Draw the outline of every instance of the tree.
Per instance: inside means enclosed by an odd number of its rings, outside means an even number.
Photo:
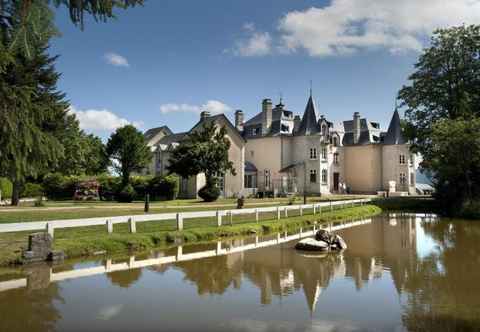
[[[464,158],[455,159],[458,154],[465,152],[460,148],[465,147],[457,138],[461,137],[473,143],[474,139],[469,134],[470,128],[466,122],[476,119],[480,116],[480,26],[470,25],[437,30],[432,37],[431,46],[425,50],[415,65],[416,71],[409,77],[410,85],[403,87],[399,93],[399,98],[406,109],[405,115],[406,119],[405,128],[406,135],[412,143],[412,151],[420,153],[423,157],[422,167],[432,173],[437,190],[458,192],[480,183],[467,183],[473,179],[468,180],[459,173],[470,167],[470,162]],[[456,204],[465,199],[472,200],[473,191],[465,195],[455,196]],[[444,161],[440,162],[438,158],[439,149],[442,150]],[[454,133],[459,136],[446,136],[441,141],[439,134],[450,135]],[[458,119],[458,123],[443,122]],[[441,166],[448,161],[455,164]],[[454,144],[460,144],[455,150]],[[466,164],[460,165],[460,160]],[[460,183],[456,179],[463,179]]]
[[[147,145],[145,140],[143,134],[132,125],[127,125],[118,129],[110,137],[106,147],[107,156],[112,160],[112,166],[122,175],[122,186],[129,184],[131,172],[140,171],[147,166],[151,160],[152,156],[150,149]]]
[[[64,95],[57,90],[56,86],[59,76],[55,71],[54,64],[56,57],[50,57],[47,53],[47,47],[43,46],[38,48],[32,58],[27,58],[23,54],[17,53],[15,62],[9,64],[4,72],[0,74],[0,94],[4,97],[0,99],[0,143],[0,171],[13,182],[12,205],[18,204],[20,190],[27,177],[36,177],[40,174],[46,173],[49,169],[54,168],[63,154],[63,147],[58,138],[60,132],[64,130],[68,104],[64,99]]]
[[[65,175],[95,175],[106,172],[108,162],[106,156],[105,147],[100,138],[91,134],[87,135],[84,131],[80,129],[78,121],[74,115],[69,114],[66,119],[67,123],[64,131],[60,133],[59,139],[62,143],[64,148],[64,154],[60,161],[56,171]]]
[[[215,190],[212,188],[217,188],[217,180],[219,175],[224,175],[228,170],[232,175],[236,174],[233,164],[228,158],[228,152],[231,144],[229,140],[226,136],[226,127],[217,128],[213,122],[204,124],[201,130],[191,132],[172,153],[168,167],[169,171],[184,177],[194,176],[203,172],[206,177],[206,186],[201,190]]]
[[[71,21],[83,29],[84,25],[84,14],[86,13],[92,16],[95,20],[105,21],[110,18],[114,18],[114,10],[118,8],[123,9],[139,5],[143,5],[144,0],[32,0],[0,0],[0,28],[8,38],[3,38],[1,51],[21,51],[29,58],[36,44],[46,43],[50,38],[58,33],[53,24],[53,14],[51,10],[50,5],[57,7],[65,7],[68,9]],[[8,58],[0,56],[0,64]],[[5,56],[9,53],[0,53]]]

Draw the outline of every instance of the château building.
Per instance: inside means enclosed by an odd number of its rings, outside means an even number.
[[[386,191],[400,195],[414,194],[415,190],[417,161],[402,133],[399,113],[395,108],[388,130],[382,131],[379,123],[361,117],[359,113],[355,112],[352,119],[335,124],[322,115],[318,116],[313,96],[310,95],[302,117],[287,109],[282,100],[274,107],[271,99],[263,99],[261,106],[261,111],[245,122],[243,110],[235,111],[235,121],[234,126],[224,114],[211,116],[206,112],[202,112],[200,120],[191,130],[200,130],[204,123],[212,121],[227,128],[227,138],[232,142],[228,158],[235,163],[236,175],[227,174],[219,180],[224,196],[253,195],[284,195],[294,193],[305,193],[311,195],[338,193],[375,193]],[[147,130],[145,136],[155,156],[148,170],[148,174],[165,175],[170,153],[189,132],[173,134],[167,126]],[[201,174],[189,179],[182,179],[180,193],[184,197],[195,197],[198,191],[205,183],[205,177]]]

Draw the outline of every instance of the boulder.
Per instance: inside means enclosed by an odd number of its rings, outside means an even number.
[[[319,241],[312,238],[305,238],[307,239],[300,240],[295,246],[295,248],[299,250],[310,251],[328,251],[329,249],[329,245],[327,242],[323,241]]]
[[[326,230],[320,229],[320,230],[316,232],[315,236],[315,240],[320,241],[324,241],[328,243],[330,243],[330,237],[331,233]]]

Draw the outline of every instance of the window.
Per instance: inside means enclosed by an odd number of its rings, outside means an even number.
[[[269,189],[271,184],[271,177],[270,170],[265,170],[264,175],[265,173],[264,182],[265,189]]]
[[[405,185],[407,181],[407,178],[405,173],[400,173],[399,179],[400,184]]]
[[[333,157],[334,159],[334,164],[338,165],[339,163],[339,155],[338,153],[334,153]]]
[[[399,155],[399,163],[403,165],[406,164],[405,155],[401,154],[403,155]]]
[[[317,149],[315,148],[310,148],[310,159],[317,159]]]
[[[260,128],[252,128],[252,136],[255,136],[260,135]]]
[[[414,167],[414,155],[410,155],[409,161],[410,165],[410,167]]]
[[[327,182],[328,174],[326,169],[323,169],[322,172],[322,182],[323,184],[327,184]]]
[[[289,132],[289,126],[287,125],[281,124],[281,131],[284,132]]]
[[[327,159],[327,149],[328,148],[324,147],[322,149],[322,159],[325,160]]]
[[[312,183],[316,183],[317,181],[317,171],[315,170],[310,170],[310,182]]]
[[[257,178],[256,174],[247,174],[246,176],[245,174],[244,180],[245,184],[245,188],[256,188],[257,186]]]
[[[321,127],[321,131],[323,136],[327,136],[328,133],[327,128],[327,127],[324,123]]]

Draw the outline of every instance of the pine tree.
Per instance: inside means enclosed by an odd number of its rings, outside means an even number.
[[[17,205],[21,188],[27,177],[35,177],[46,172],[57,164],[64,151],[62,144],[58,138],[66,127],[68,103],[64,99],[65,95],[57,90],[56,85],[60,75],[55,71],[54,64],[56,57],[50,57],[47,52],[47,46],[43,45],[38,48],[30,58],[20,52],[16,53],[14,62],[10,62],[0,74],[0,128],[0,171],[2,175],[10,179],[14,185],[12,197],[12,205]]]

